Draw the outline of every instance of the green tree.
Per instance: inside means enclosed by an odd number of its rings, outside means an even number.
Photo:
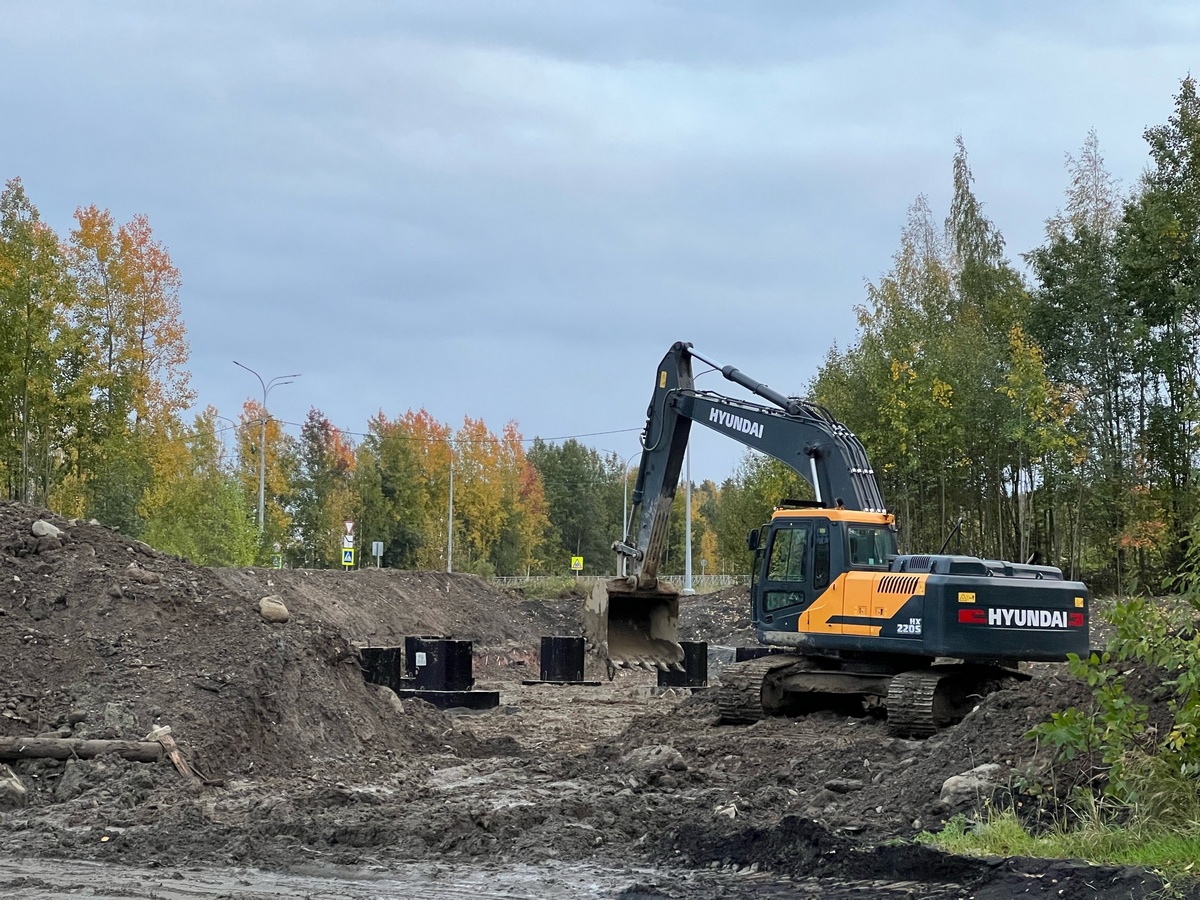
[[[354,461],[353,450],[343,434],[316,408],[310,410],[302,427],[297,450],[298,467],[294,481],[292,524],[298,537],[298,545],[293,552],[299,555],[310,568],[326,568],[341,565],[344,522],[354,520],[355,505],[352,484]]]
[[[1141,179],[1138,192],[1127,205],[1116,238],[1120,288],[1138,315],[1134,349],[1134,370],[1140,377],[1139,415],[1143,435],[1142,450],[1146,464],[1145,482],[1159,495],[1167,514],[1164,533],[1167,568],[1174,569],[1181,563],[1185,534],[1197,508],[1194,486],[1194,462],[1200,449],[1200,410],[1197,403],[1197,355],[1200,351],[1200,104],[1194,78],[1185,78],[1176,97],[1175,111],[1166,124],[1149,128],[1143,133],[1150,149],[1151,166]]]
[[[55,388],[56,362],[64,341],[65,313],[71,298],[57,239],[26,195],[19,179],[12,179],[0,196],[0,472],[4,477],[7,496],[27,502],[47,503],[54,476],[53,461],[57,446],[58,402]]]
[[[616,559],[610,544],[620,536],[619,512],[613,519],[613,504],[607,502],[621,490],[619,467],[605,461],[597,451],[572,438],[560,444],[551,444],[536,438],[528,453],[528,459],[540,477],[544,491],[549,526],[546,537],[545,565],[549,572],[566,573],[572,556],[584,556],[587,571],[600,574],[616,574]]]
[[[1020,553],[1035,543],[1036,495],[1045,485],[1044,453],[1035,454],[1028,443],[1036,435],[1028,426],[1030,413],[1021,407],[1040,389],[1028,380],[1037,367],[1027,364],[1018,391],[1011,377],[1015,367],[1033,360],[1023,339],[1013,344],[1028,315],[1029,298],[1020,277],[1004,255],[1004,240],[976,197],[965,148],[959,138],[952,168],[954,194],[944,226],[939,231],[923,196],[912,206],[891,271],[867,289],[867,303],[858,309],[859,337],[845,352],[834,347],[810,390],[817,401],[827,406],[863,440],[891,510],[897,515],[902,548],[918,551],[939,547],[952,523],[961,517],[968,548],[989,555]]]
[[[245,496],[234,475],[216,424],[216,411],[210,407],[196,417],[194,426],[178,435],[181,453],[160,455],[160,459],[171,460],[171,465],[158,474],[144,500],[145,540],[156,548],[189,558],[194,564],[212,566],[237,566],[254,564],[258,549],[257,523],[247,507]]]
[[[369,421],[367,434],[358,448],[354,479],[359,499],[359,511],[364,539],[378,540],[384,544],[383,565],[399,568],[445,568],[445,551],[449,483],[450,429],[438,423],[423,409],[393,421],[380,412]]]
[[[156,429],[165,433],[178,425],[178,417],[193,399],[185,367],[188,351],[179,306],[180,277],[164,247],[155,240],[144,216],[118,227],[110,213],[91,206],[77,210],[67,254],[78,297],[71,314],[72,343],[67,359],[73,382],[64,385],[66,394],[77,401],[70,406],[75,418],[63,424],[70,441],[64,456],[71,461],[89,513],[131,534],[140,534],[143,523],[138,512],[143,494],[150,486],[154,464],[151,454],[165,444],[148,433]]]
[[[1065,556],[1071,570],[1084,571],[1097,586],[1120,586],[1130,537],[1139,529],[1128,500],[1136,482],[1138,381],[1132,356],[1138,319],[1130,302],[1120,289],[1116,243],[1123,201],[1117,183],[1105,168],[1095,131],[1090,133],[1078,157],[1067,156],[1068,184],[1065,207],[1046,222],[1046,243],[1026,255],[1037,281],[1028,331],[1043,353],[1048,377],[1062,385],[1074,400],[1069,425],[1075,436],[1077,463],[1062,473],[1062,512],[1066,521]]]

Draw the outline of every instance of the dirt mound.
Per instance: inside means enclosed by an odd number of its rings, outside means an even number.
[[[407,750],[446,730],[442,723],[414,714],[399,719],[388,697],[363,682],[350,631],[336,617],[314,616],[298,591],[286,594],[295,607],[287,625],[268,624],[258,613],[259,598],[274,591],[271,576],[256,576],[198,568],[97,525],[63,521],[46,512],[0,503],[0,573],[5,589],[0,601],[0,638],[7,650],[0,696],[0,737],[50,733],[63,737],[140,739],[158,725],[170,724],[188,756],[214,780],[250,770],[299,771],[389,749]],[[48,522],[61,532],[54,537],[35,537],[34,521]]]
[[[680,601],[680,635],[682,640],[695,641],[705,641],[711,644],[735,647],[753,646],[757,643],[749,616],[750,608],[749,589],[741,585],[710,594],[682,597]]]

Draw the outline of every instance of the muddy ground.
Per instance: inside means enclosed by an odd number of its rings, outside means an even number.
[[[524,685],[537,675],[540,636],[578,633],[578,600],[536,601],[501,591],[472,576],[368,570],[357,572],[197,568],[97,525],[66,521],[43,511],[0,502],[0,738],[43,736],[138,740],[166,724],[198,777],[185,779],[169,762],[141,763],[122,759],[22,760],[10,764],[27,794],[0,809],[0,895],[128,897],[284,896],[667,897],[1001,897],[1122,898],[1150,896],[1161,884],[1149,873],[1057,861],[953,859],[911,840],[956,814],[975,815],[984,796],[940,800],[943,781],[982,764],[997,763],[1003,785],[1040,760],[1022,734],[1084,693],[1055,667],[1043,667],[1034,681],[989,696],[960,726],[923,742],[891,738],[880,720],[829,711],[742,727],[719,726],[711,691],[660,691],[649,673],[621,673],[610,683],[594,663],[587,673],[599,686]],[[402,644],[406,635],[437,635],[474,641],[476,689],[500,691],[500,707],[485,711],[442,711],[364,681],[358,649]],[[683,600],[683,636],[725,646],[753,645],[743,589]],[[278,595],[291,613],[285,624],[270,624],[259,614],[259,600]],[[62,529],[58,536],[34,536],[37,519]]]

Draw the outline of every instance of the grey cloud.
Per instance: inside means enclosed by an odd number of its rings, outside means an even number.
[[[553,2],[159,3],[4,3],[0,52],[28,77],[0,88],[0,178],[20,175],[45,216],[65,235],[74,206],[96,203],[123,219],[144,212],[184,274],[183,302],[200,399],[230,416],[257,385],[229,361],[236,357],[268,375],[300,370],[305,377],[270,397],[275,414],[294,422],[316,405],[342,427],[362,431],[370,414],[424,406],[446,422],[481,416],[494,429],[515,418],[530,437],[639,427],[655,364],[672,340],[684,339],[784,390],[801,391],[833,342],[850,343],[864,283],[889,268],[909,203],[926,193],[936,216],[946,213],[954,135],[964,134],[981,197],[1015,255],[1037,243],[1064,190],[1063,160],[1095,126],[1113,173],[1132,183],[1146,160],[1141,128],[1165,119],[1200,32],[1193,4],[1016,3],[997,6],[910,2],[826,6],[788,2]],[[738,449],[706,446],[696,465],[726,466]]]

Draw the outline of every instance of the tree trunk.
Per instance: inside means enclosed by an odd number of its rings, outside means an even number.
[[[0,738],[0,760],[10,760],[32,758],[45,758],[63,760],[75,758],[91,758],[106,754],[113,753],[126,759],[141,762],[158,762],[163,752],[163,747],[158,741],[90,740],[71,738]]]

